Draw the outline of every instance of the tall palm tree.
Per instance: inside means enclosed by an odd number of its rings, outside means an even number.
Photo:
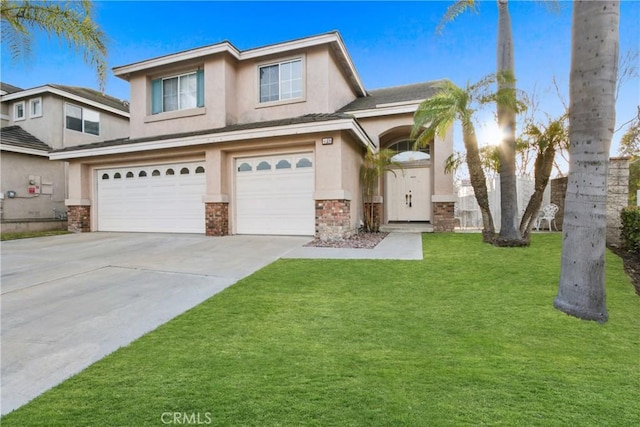
[[[501,222],[499,241],[509,244],[520,240],[521,236],[518,224],[516,162],[516,140],[515,136],[516,112],[510,105],[503,103],[497,103],[497,110],[498,124],[503,137],[498,150],[500,161]],[[504,96],[511,96],[515,99],[515,89],[514,50],[511,23],[507,0],[498,0],[498,23],[497,60],[498,92],[504,92]]]
[[[554,301],[554,307],[568,314],[583,319],[604,322],[608,319],[605,298],[605,245],[607,181],[609,149],[615,124],[615,93],[618,62],[620,5],[618,1],[577,1],[573,2],[572,47],[570,82],[569,130],[570,146],[570,164],[565,204],[561,269],[558,294]]]
[[[500,159],[501,219],[500,235],[493,243],[510,246],[521,244],[521,236],[518,224],[517,198],[515,116],[517,111],[509,106],[516,104],[513,38],[507,0],[498,0],[498,23],[497,60],[498,92],[512,96],[513,100],[505,104],[497,103],[497,109],[498,123],[503,135],[498,154]],[[447,10],[436,30],[437,32],[441,32],[445,24],[467,10],[476,11],[476,0],[456,0]]]
[[[37,1],[25,0],[21,1],[7,0],[0,0],[0,22],[3,43],[10,49],[14,57],[28,56],[32,42],[31,37],[33,30],[40,29],[49,34],[66,40],[67,44],[76,51],[82,51],[84,62],[96,68],[99,87],[103,92],[106,83],[107,71],[106,57],[107,53],[106,44],[106,36],[92,18],[93,6],[89,0],[73,1]]]
[[[485,174],[482,167],[482,163],[473,121],[473,103],[478,101],[479,91],[485,88],[488,80],[484,79],[480,82],[463,89],[448,81],[440,82],[438,91],[435,95],[421,103],[414,115],[414,123],[411,134],[417,146],[427,146],[436,135],[443,136],[456,120],[460,121],[462,127],[463,141],[466,152],[466,160],[469,171],[471,183],[482,215],[483,223],[483,239],[487,242],[493,241],[495,229],[490,209]]]

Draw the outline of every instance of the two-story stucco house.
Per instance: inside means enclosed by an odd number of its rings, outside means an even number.
[[[66,210],[64,202],[67,197],[67,163],[61,160],[49,161],[49,151],[110,139],[126,137],[129,133],[129,121],[128,104],[90,89],[52,84],[26,90],[2,83],[0,97],[2,124],[0,131],[1,166],[0,195],[2,210],[3,229],[9,229],[7,221],[47,219],[63,215]]]
[[[326,239],[347,235],[359,227],[363,216],[359,171],[365,151],[389,147],[399,152],[398,160],[405,161],[404,169],[381,180],[379,201],[384,221],[430,221],[436,230],[453,229],[453,177],[444,173],[444,161],[452,152],[451,133],[420,152],[413,152],[409,137],[413,114],[420,102],[435,93],[433,82],[366,91],[339,33],[333,32],[242,51],[227,41],[114,68],[115,75],[130,82],[130,137],[53,150],[51,159],[69,161],[69,228],[78,231],[134,231],[204,233],[211,235],[246,234],[316,235]]]

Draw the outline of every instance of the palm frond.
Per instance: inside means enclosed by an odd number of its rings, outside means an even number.
[[[448,156],[445,160],[445,165],[444,170],[446,174],[452,174],[456,172],[466,161],[464,153],[457,151]]]
[[[89,0],[57,2],[51,1],[36,1],[24,0],[20,2],[3,0],[0,4],[0,16],[3,27],[3,36],[10,35],[8,39],[9,48],[15,53],[28,52],[31,42],[28,34],[35,29],[39,29],[66,42],[68,46],[77,52],[82,53],[84,62],[96,68],[100,89],[104,90],[107,74],[106,55],[107,57],[106,36],[92,18],[93,5]]]
[[[442,32],[447,23],[451,22],[460,15],[469,9],[475,13],[477,12],[476,4],[474,0],[456,0],[453,4],[448,7],[444,15],[439,23],[436,28],[436,34],[442,34]]]

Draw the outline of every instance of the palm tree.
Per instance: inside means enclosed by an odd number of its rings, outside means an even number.
[[[513,100],[504,104],[497,102],[497,111],[498,123],[503,135],[498,153],[500,158],[501,220],[500,235],[493,243],[508,246],[518,246],[522,244],[520,232],[518,225],[516,167],[515,116],[517,112],[510,106],[516,104],[513,38],[507,0],[498,0],[498,14],[497,69],[498,92],[503,92],[503,98],[510,95]],[[456,0],[447,10],[436,30],[437,32],[441,32],[445,24],[467,10],[475,11],[476,2],[472,0]]]
[[[557,150],[567,148],[568,142],[568,133],[565,124],[567,116],[564,115],[557,119],[552,120],[545,126],[537,125],[533,123],[529,123],[524,130],[524,135],[528,140],[528,146],[534,149],[537,154],[534,164],[534,191],[529,200],[520,223],[520,232],[524,240],[528,241],[532,227],[535,222],[541,206],[544,192],[548,184],[549,180],[554,164],[555,155]]]
[[[484,79],[478,83],[470,86],[465,89],[460,88],[450,81],[440,82],[438,91],[435,95],[421,103],[414,115],[414,123],[411,134],[417,146],[427,146],[436,135],[443,136],[456,120],[460,121],[462,127],[463,141],[466,152],[466,162],[469,170],[470,180],[483,218],[483,241],[488,242],[493,241],[495,230],[489,204],[485,173],[484,173],[474,125],[472,104],[478,101],[479,91],[485,88],[490,79]]]
[[[516,166],[516,154],[515,121],[516,111],[506,103],[497,103],[497,110],[498,124],[503,136],[498,152],[500,160],[501,222],[499,241],[505,244],[510,245],[521,240],[521,235],[518,226]],[[498,78],[498,92],[504,92],[504,96],[512,96],[515,101],[514,52],[511,23],[507,0],[498,0],[498,29],[497,52],[497,76],[507,76],[507,78]]]
[[[392,168],[402,166],[398,163],[393,161],[392,158],[397,152],[389,149],[383,149],[376,152],[375,153],[370,147],[365,155],[361,166],[359,176],[361,184],[363,200],[363,206],[365,229],[370,232],[374,231],[378,231],[380,225],[376,220],[374,208],[374,197],[381,177],[386,171],[390,171],[395,174]]]
[[[26,0],[20,1],[0,0],[0,22],[3,43],[10,49],[14,58],[29,55],[31,44],[31,33],[37,29],[42,30],[49,34],[66,40],[69,46],[76,51],[82,51],[84,62],[96,68],[99,87],[103,92],[106,83],[107,71],[106,57],[107,53],[106,45],[106,36],[96,23],[92,19],[93,4],[88,0],[76,1],[36,1]]]
[[[569,122],[570,162],[563,227],[564,234],[558,294],[554,301],[554,307],[568,314],[582,319],[605,322],[608,318],[605,300],[605,245],[607,181],[609,149],[615,124],[615,94],[618,62],[620,2],[574,1],[573,8]]]

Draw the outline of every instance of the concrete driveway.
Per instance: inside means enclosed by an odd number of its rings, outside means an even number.
[[[1,273],[1,389],[2,415],[12,411],[108,354],[132,341],[310,240],[304,237],[236,236],[214,238],[196,235],[109,233],[88,233],[2,242]]]

